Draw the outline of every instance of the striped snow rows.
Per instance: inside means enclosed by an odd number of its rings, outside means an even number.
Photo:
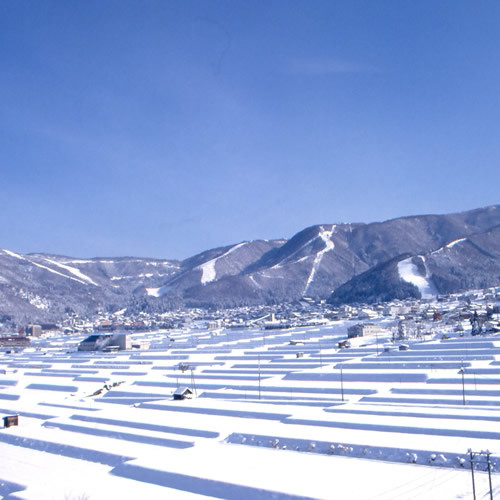
[[[268,333],[259,330],[227,331],[213,337],[204,332],[167,332],[175,348],[113,353],[77,353],[49,347],[59,345],[62,338],[53,338],[45,349],[0,355],[0,414],[18,414],[22,425],[0,431],[0,449],[28,463],[35,463],[37,454],[43,451],[48,467],[62,457],[79,460],[101,471],[105,482],[109,470],[121,486],[143,480],[160,497],[160,491],[171,489],[183,494],[211,491],[223,495],[244,494],[251,498],[274,491],[287,498],[307,496],[305,486],[270,478],[256,486],[244,472],[237,471],[229,478],[210,463],[232,464],[235,458],[265,460],[267,448],[287,460],[289,450],[295,451],[293,463],[305,468],[315,455],[320,460],[333,460],[348,456],[367,464],[377,461],[429,465],[460,471],[468,468],[467,449],[488,449],[497,455],[500,439],[500,340],[469,337],[411,343],[409,351],[382,350],[368,337],[364,346],[339,350],[336,343],[345,335],[341,324]],[[35,480],[18,474],[14,458],[4,466],[10,474],[3,488],[20,489],[31,499],[43,488]],[[191,388],[197,397],[191,401],[173,401],[172,392],[185,385]],[[73,484],[82,484],[76,474],[67,473]],[[328,497],[327,490],[318,487],[317,498]],[[159,346],[165,333],[155,333]]]

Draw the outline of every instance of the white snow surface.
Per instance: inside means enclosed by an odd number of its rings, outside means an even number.
[[[53,269],[47,266],[41,264],[11,251],[3,249],[3,252],[7,254],[20,260],[24,260],[37,267],[41,268],[59,276],[76,281],[82,284],[89,284],[90,277],[89,279],[87,276],[85,281],[72,276],[69,276]],[[65,269],[68,270],[72,269],[71,274],[77,274],[73,271],[80,272],[75,268],[68,266],[61,265],[53,261],[46,259],[49,262]]]
[[[447,248],[451,248],[457,244],[461,242],[466,240],[468,238],[461,238],[447,244],[446,247]]]
[[[322,239],[325,244],[325,248],[317,253],[314,259],[310,273],[303,292],[303,295],[306,295],[313,281],[322,261],[324,254],[334,249],[335,245],[331,238],[336,226],[334,225],[331,230],[325,230],[321,225],[321,231],[318,237]]]
[[[156,287],[158,288],[146,288],[146,291],[149,296],[158,297],[162,296],[161,295],[160,293],[161,287]]]
[[[63,264],[48,258],[44,259],[51,264],[59,267],[71,273],[77,277],[91,285],[98,286],[98,284],[91,279],[91,278],[84,274],[78,269],[74,267]]]
[[[248,276],[250,280],[251,280],[253,284],[257,286],[258,288],[262,288],[262,286],[256,281],[254,276],[250,275]]]
[[[351,322],[269,331],[257,329],[211,331],[194,329],[134,333],[134,340],[150,343],[150,349],[111,353],[73,352],[85,335],[57,335],[33,340],[33,349],[11,353],[0,352],[0,417],[19,414],[19,425],[0,429],[0,496],[27,500],[78,499],[199,499],[206,498],[291,500],[299,498],[365,500],[454,500],[472,498],[472,485],[466,450],[491,450],[494,466],[492,479],[494,499],[500,494],[500,397],[498,368],[491,362],[500,360],[500,336],[453,338],[446,340],[409,341],[410,351],[377,352],[377,341],[383,345],[390,339],[365,337],[358,347],[342,350],[336,347]],[[488,498],[488,476],[478,468],[475,473],[476,498]],[[197,398],[175,402],[171,396],[178,385],[191,385]],[[462,402],[462,378],[457,368],[465,362],[465,406]],[[177,368],[180,361],[194,367],[185,373]],[[466,349],[467,358],[450,364],[449,359],[460,358]],[[487,361],[482,354],[487,347],[491,355]],[[343,368],[342,396],[339,366]],[[410,361],[416,353],[420,362]]]
[[[467,240],[467,238],[461,238],[450,242],[438,249],[431,253],[433,254],[437,254],[444,251],[446,249],[452,248],[459,243],[460,243]]]
[[[215,267],[217,261],[225,257],[248,243],[249,242],[243,242],[233,246],[227,251],[221,255],[202,264],[194,268],[202,271],[201,282],[203,284],[209,283],[215,281],[217,278]]]
[[[24,257],[14,252],[4,249],[1,250],[5,253],[7,253],[6,254],[21,260],[27,260]]]
[[[411,258],[398,262],[398,271],[401,279],[414,285],[418,288],[421,294],[422,298],[431,298],[437,296],[438,292],[432,280],[419,274],[416,265],[411,262]]]

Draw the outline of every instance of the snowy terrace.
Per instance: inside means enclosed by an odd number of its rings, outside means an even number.
[[[140,495],[150,498],[360,498],[398,499],[405,498],[469,498],[473,494],[468,449],[493,452],[493,486],[500,492],[497,458],[500,453],[500,337],[461,337],[409,343],[409,349],[387,348],[388,338],[358,338],[357,347],[339,350],[338,341],[346,337],[347,323],[336,322],[326,326],[285,330],[187,331],[146,333],[133,336],[151,343],[151,350],[111,353],[81,353],[74,350],[81,337],[54,337],[40,341],[40,350],[0,354],[0,416],[19,415],[19,426],[0,429],[0,450],[4,458],[0,472],[0,496],[25,499],[74,498],[135,498]],[[476,494],[488,493],[488,478],[479,462],[476,471]],[[180,386],[190,386],[198,397],[191,400],[173,401],[172,394]]]

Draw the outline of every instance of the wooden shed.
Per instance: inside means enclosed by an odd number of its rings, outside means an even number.
[[[19,415],[10,415],[12,416],[7,416],[3,417],[4,424],[4,428],[7,428],[13,426],[18,426],[18,421],[19,423],[18,416]]]
[[[180,387],[175,390],[173,394],[173,398],[174,400],[178,400],[191,399],[193,396],[193,392],[189,387],[185,386],[184,387]]]

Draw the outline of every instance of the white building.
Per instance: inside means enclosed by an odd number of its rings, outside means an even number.
[[[388,333],[386,329],[378,325],[370,323],[359,323],[355,325],[348,328],[348,338],[362,337],[374,335],[384,335]]]

